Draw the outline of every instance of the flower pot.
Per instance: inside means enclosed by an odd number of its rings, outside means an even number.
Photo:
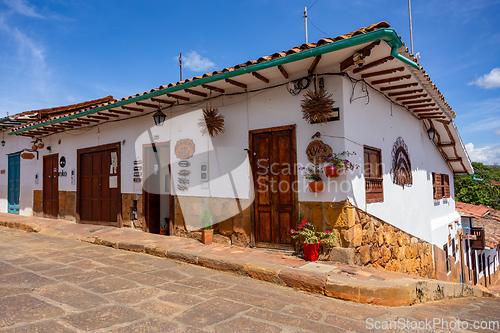
[[[213,229],[205,230],[204,228],[202,231],[202,243],[206,245],[208,245],[212,244],[213,234]]]
[[[309,185],[309,188],[310,192],[322,192],[324,188],[324,183],[322,182],[311,182],[307,185]]]
[[[166,235],[167,233],[167,228],[160,228],[160,235]]]
[[[307,261],[316,261],[318,258],[319,247],[319,243],[313,244],[304,243],[303,245],[304,249],[304,259]]]
[[[339,169],[333,166],[326,166],[324,169],[325,175],[330,178],[334,178],[339,177]]]

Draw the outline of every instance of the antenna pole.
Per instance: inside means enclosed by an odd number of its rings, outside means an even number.
[[[305,30],[305,42],[307,45],[308,41],[308,34],[307,17],[307,7],[305,7],[304,10],[304,14]]]
[[[413,54],[413,43],[412,28],[412,24],[411,7],[411,0],[408,0],[409,18],[410,36],[411,54]]]
[[[180,74],[180,81],[182,81],[182,54],[180,53],[178,60],[179,60]]]

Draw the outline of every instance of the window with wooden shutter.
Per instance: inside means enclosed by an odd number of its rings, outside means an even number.
[[[432,173],[433,181],[433,195],[434,199],[438,200],[442,198],[450,198],[450,196],[449,175],[445,174],[436,173]]]
[[[364,161],[365,179],[366,201],[367,203],[376,202],[381,202],[384,200],[383,191],[383,187],[381,155],[381,150],[376,148],[365,146],[364,149]]]

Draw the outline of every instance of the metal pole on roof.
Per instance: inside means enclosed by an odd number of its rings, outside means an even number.
[[[305,29],[305,42],[307,45],[308,41],[308,34],[307,17],[307,7],[305,7],[304,12]]]
[[[182,53],[180,53],[178,60],[179,60],[180,74],[180,83],[182,80]]]
[[[413,42],[412,29],[412,25],[411,8],[411,0],[408,0],[409,18],[410,37],[411,49],[411,54],[413,54]]]

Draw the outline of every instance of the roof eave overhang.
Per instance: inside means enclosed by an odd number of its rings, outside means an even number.
[[[219,81],[281,65],[305,59],[359,45],[379,40],[385,41],[391,48],[391,55],[414,68],[418,69],[419,65],[396,52],[403,44],[395,31],[389,28],[384,28],[320,46],[293,54],[260,63],[197,79],[167,88],[160,89],[141,95],[122,100],[112,103],[107,103],[99,107],[63,117],[50,120],[32,125],[27,127],[16,129],[8,133],[10,135],[20,134],[24,132],[78,118],[114,108],[175,92]]]

